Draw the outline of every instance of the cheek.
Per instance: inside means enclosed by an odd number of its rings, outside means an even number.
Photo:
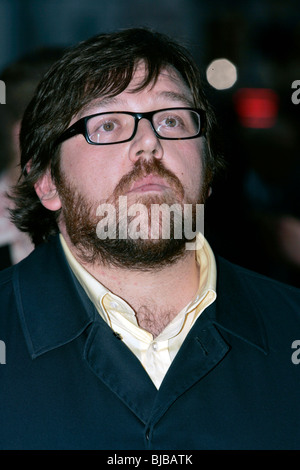
[[[106,199],[113,191],[123,175],[128,169],[125,164],[126,160],[123,155],[119,153],[115,154],[112,149],[106,149],[88,145],[84,142],[76,145],[73,144],[69,146],[65,145],[61,153],[61,171],[67,178],[69,182],[77,188],[79,193],[84,194],[91,198]]]
[[[203,164],[202,160],[203,150],[201,143],[196,143],[191,141],[189,142],[181,143],[181,147],[182,148],[178,147],[177,171],[178,176],[183,183],[185,187],[188,194],[197,193],[202,185],[204,173],[203,168]]]

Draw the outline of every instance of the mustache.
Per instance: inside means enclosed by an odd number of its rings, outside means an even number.
[[[167,183],[179,193],[181,198],[185,197],[184,196],[184,189],[178,177],[173,173],[165,167],[161,161],[155,158],[155,159],[148,161],[143,160],[139,159],[136,163],[133,169],[127,174],[122,177],[113,192],[114,199],[124,194],[124,192],[129,191],[133,183],[149,175],[161,177],[165,179]]]

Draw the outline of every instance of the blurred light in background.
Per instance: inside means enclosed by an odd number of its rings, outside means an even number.
[[[209,64],[206,70],[206,77],[209,84],[216,89],[221,90],[227,89],[232,87],[235,83],[237,79],[237,71],[235,65],[227,59],[221,58],[213,61]]]
[[[242,88],[237,91],[234,96],[234,104],[237,115],[242,126],[252,128],[270,128],[274,126],[277,120],[279,99],[277,94],[274,90],[262,88]]]

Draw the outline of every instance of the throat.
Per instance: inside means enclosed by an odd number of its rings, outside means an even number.
[[[177,312],[173,309],[159,310],[153,306],[152,304],[150,308],[148,305],[142,305],[136,310],[136,315],[137,321],[139,326],[144,329],[148,332],[152,334],[154,338],[158,336],[172,320],[176,316]]]

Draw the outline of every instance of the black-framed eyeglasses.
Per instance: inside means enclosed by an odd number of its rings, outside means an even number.
[[[138,113],[121,111],[117,111],[93,114],[80,119],[71,126],[60,136],[56,142],[58,144],[78,134],[82,134],[88,143],[94,145],[108,145],[127,142],[134,138],[137,131],[139,121],[146,118],[150,123],[155,134],[159,139],[176,140],[180,140],[197,138],[205,133],[205,128],[206,122],[205,115],[205,111],[201,109],[181,107],[175,108],[168,108],[142,113]]]

